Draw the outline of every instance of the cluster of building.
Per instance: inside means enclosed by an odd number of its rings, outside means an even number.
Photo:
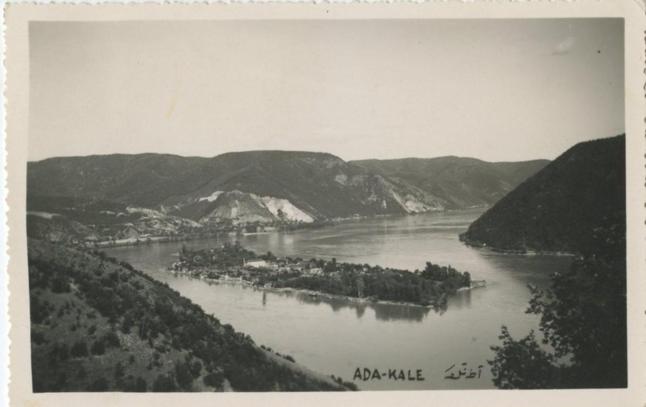
[[[222,267],[217,265],[217,259],[218,255],[213,248],[207,251],[191,252],[188,259],[181,260],[174,263],[169,267],[171,271],[205,279],[216,279],[226,281],[238,281],[253,284],[259,284],[261,280],[266,280],[267,277],[275,277],[287,275],[298,275],[315,276],[323,274],[323,269],[313,260],[309,260],[281,258],[264,259],[260,258],[241,258],[241,265]],[[263,283],[265,287],[270,287],[272,283]]]
[[[238,225],[229,227],[208,225],[197,227],[188,227],[184,225],[180,225],[174,228],[163,227],[153,224],[141,222],[137,224],[129,223],[102,228],[99,233],[93,232],[80,238],[74,237],[70,243],[87,247],[107,247],[127,245],[133,245],[145,243],[175,241],[209,238],[225,233],[232,235],[242,235],[271,232],[276,230],[275,226]]]
[[[279,273],[298,272],[310,275],[319,275],[323,273],[322,268],[315,265],[310,261],[300,261],[290,262],[286,259],[276,259],[275,261],[259,259],[255,259],[249,260],[243,259],[243,269],[252,270],[263,270],[274,271]]]

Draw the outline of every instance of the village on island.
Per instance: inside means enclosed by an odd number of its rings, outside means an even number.
[[[190,250],[184,245],[179,252],[179,259],[167,268],[174,273],[213,282],[237,283],[263,289],[280,290],[298,290],[314,296],[340,297],[356,301],[383,302],[412,305],[441,309],[445,307],[448,296],[463,290],[486,286],[485,280],[476,281],[472,280],[469,271],[461,272],[449,266],[441,266],[427,262],[423,270],[408,271],[374,265],[337,262],[335,258],[329,260],[312,258],[308,260],[297,257],[277,257],[270,252],[263,255],[259,255],[236,242],[223,244],[218,247],[198,250]]]

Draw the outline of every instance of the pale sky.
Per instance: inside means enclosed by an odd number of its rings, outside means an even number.
[[[32,22],[30,26],[30,111],[29,160],[55,156],[155,152],[208,157],[231,151],[267,149],[325,151],[346,159],[457,156],[469,156],[491,161],[512,161],[540,158],[552,159],[579,141],[624,133],[623,19],[554,19],[548,20],[426,20],[127,22]]]

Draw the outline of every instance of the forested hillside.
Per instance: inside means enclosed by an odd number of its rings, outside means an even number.
[[[308,222],[316,220],[385,214],[402,214],[490,205],[543,165],[544,161],[509,163],[486,163],[479,160],[443,158],[415,161],[408,160],[347,162],[336,156],[325,153],[286,151],[251,151],[224,154],[211,158],[189,157],[155,154],[90,156],[53,158],[28,164],[28,204],[31,210],[55,212],[80,206],[88,210],[94,205],[97,213],[124,212],[107,208],[124,206],[143,207],[198,221],[208,221],[222,217],[233,219],[246,216],[266,222],[280,219]],[[400,170],[392,170],[393,164]]]
[[[575,145],[533,176],[518,186],[472,224],[461,237],[468,244],[491,247],[505,250],[540,251],[589,252],[598,245],[596,241],[610,235],[625,235],[626,220],[625,183],[625,135],[585,142]]]
[[[35,240],[29,240],[29,272],[33,387],[35,392],[62,391],[280,391],[343,390],[353,386],[313,372],[297,364],[288,356],[281,356],[260,347],[248,336],[204,313],[202,309],[167,286],[134,269],[128,263],[119,263],[99,252],[87,252]]]
[[[495,385],[500,388],[625,388],[628,382],[627,365],[626,241],[625,136],[580,143],[567,151],[550,165],[516,189],[474,223],[464,237],[468,242],[508,249],[547,251],[566,251],[576,253],[569,270],[552,274],[550,286],[546,289],[531,287],[532,297],[526,312],[540,316],[539,333],[532,331],[517,340],[504,325],[499,336],[501,343],[492,347],[496,357],[490,361]]]

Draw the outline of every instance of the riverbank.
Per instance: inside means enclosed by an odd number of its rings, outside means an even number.
[[[325,293],[312,290],[292,288],[291,287],[271,288],[259,287],[261,290],[269,292],[288,293],[296,293],[308,295],[314,298],[321,298],[329,300],[341,300],[351,302],[357,304],[372,304],[391,305],[413,307],[428,309],[433,309],[437,308],[437,305],[423,305],[410,302],[396,301],[382,300],[364,297],[363,298]],[[456,293],[486,287],[486,285],[474,285],[476,286],[465,287],[461,287],[456,290]]]
[[[122,239],[106,240],[81,243],[78,245],[88,248],[102,248],[131,247],[156,243],[163,243],[182,242],[206,240],[225,237],[237,237],[261,235],[276,233],[289,233],[302,230],[322,228],[328,226],[332,226],[339,223],[338,221],[325,222],[291,225],[287,225],[266,231],[247,232],[226,230],[215,232],[206,232],[191,234],[168,236],[148,236],[139,238],[135,237]]]
[[[392,305],[414,307],[429,309],[436,308],[432,305],[425,305],[408,302],[389,301],[363,297],[361,298],[342,295],[325,293],[312,290],[287,287],[273,288],[267,288],[261,287],[262,290],[277,293],[294,293],[307,295],[313,298],[320,298],[328,300],[341,300],[357,304],[373,304]]]
[[[350,302],[357,304],[374,304],[393,305],[415,307],[427,309],[433,309],[434,305],[423,305],[410,302],[403,302],[380,300],[365,297],[361,298],[320,292],[312,290],[287,287],[265,287],[257,285],[250,281],[236,278],[220,279],[214,279],[202,276],[196,277],[192,276],[187,273],[177,272],[172,273],[181,275],[188,278],[201,280],[211,284],[235,285],[252,288],[261,291],[278,294],[300,294],[307,295],[313,298],[320,298],[328,300],[340,300]],[[468,290],[471,288],[464,287]]]
[[[229,230],[229,229],[212,232],[187,233],[179,235],[167,236],[148,236],[106,240],[98,241],[87,241],[78,245],[90,248],[101,248],[130,247],[155,243],[178,242],[197,241],[229,236],[250,236],[277,233],[283,233],[287,234],[305,230],[318,229],[336,226],[343,223],[348,223],[364,221],[374,219],[391,219],[421,216],[421,215],[443,213],[448,214],[485,209],[481,207],[475,207],[461,210],[446,209],[438,210],[433,209],[422,212],[414,212],[406,214],[392,213],[393,214],[362,215],[334,218],[307,223],[299,223],[270,226],[272,230],[265,230],[252,232],[239,230]]]
[[[545,256],[568,257],[575,257],[578,255],[574,252],[560,251],[536,250],[528,249],[516,249],[502,248],[488,245],[487,243],[471,240],[466,237],[465,233],[459,234],[459,240],[464,244],[469,247],[480,249],[494,253],[504,255],[527,256]]]
[[[266,287],[255,284],[251,281],[236,277],[221,278],[215,279],[203,276],[192,276],[189,272],[175,271],[171,271],[176,275],[180,275],[187,278],[196,279],[212,284],[234,285],[252,288],[261,291],[280,294],[299,294],[306,295],[312,298],[320,298],[326,300],[339,300],[361,305],[368,304],[393,305],[399,306],[414,307],[426,309],[435,309],[440,308],[439,304],[432,304],[424,305],[411,302],[399,301],[380,300],[370,297],[354,297],[345,295],[333,294],[312,290],[288,287]],[[469,287],[461,287],[456,290],[456,293],[468,291],[479,288],[486,288],[486,280],[473,281]],[[440,304],[445,300],[447,295],[443,294]]]

